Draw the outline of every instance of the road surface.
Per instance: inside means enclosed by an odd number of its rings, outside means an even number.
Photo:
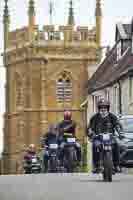
[[[36,174],[34,175],[10,175],[0,176],[0,200],[133,200],[133,175],[114,175],[112,183],[107,183],[103,182],[101,177],[97,175],[79,174]]]

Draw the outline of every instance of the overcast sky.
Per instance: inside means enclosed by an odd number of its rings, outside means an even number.
[[[112,46],[114,44],[115,28],[116,23],[120,21],[126,23],[130,23],[133,13],[133,0],[101,0],[102,4],[103,19],[102,20],[102,45],[108,45]],[[95,20],[94,16],[95,6],[95,0],[73,0],[74,4],[75,21],[77,25],[85,25],[89,26],[90,24],[94,24]],[[9,0],[9,9],[11,17],[10,16],[11,26],[10,24],[11,29],[15,29],[27,24],[27,12],[28,0]],[[66,23],[67,19],[68,11],[69,3],[68,5],[69,0],[53,0],[54,4],[53,17],[53,24],[62,24]],[[36,15],[37,22],[40,26],[40,28],[45,24],[49,24],[49,17],[48,4],[49,0],[35,0],[36,11]],[[0,134],[2,137],[2,129],[3,125],[2,120],[5,105],[4,90],[5,77],[4,68],[0,68]],[[3,33],[2,18],[3,12],[4,0],[0,0],[0,53],[2,52],[3,42]],[[0,57],[0,65],[2,65],[2,60]],[[0,145],[2,139],[0,136]],[[3,147],[0,147],[0,151],[1,149]]]

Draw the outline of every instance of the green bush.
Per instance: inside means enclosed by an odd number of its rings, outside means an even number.
[[[88,168],[87,155],[88,151],[87,153],[88,145],[86,141],[85,143],[83,143],[81,147],[82,151],[82,161],[81,172],[88,172]]]
[[[82,144],[81,145],[82,159],[81,166],[76,168],[75,171],[78,172],[88,172],[88,168],[87,155],[88,152],[87,151],[88,145],[87,147],[88,144],[86,142]]]

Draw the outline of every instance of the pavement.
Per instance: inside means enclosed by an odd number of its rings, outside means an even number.
[[[4,175],[0,176],[0,200],[133,200],[133,175],[120,174],[113,176],[113,182],[110,183],[102,181],[102,177],[100,175],[96,175],[84,173],[75,173],[73,174],[42,174],[20,175]]]

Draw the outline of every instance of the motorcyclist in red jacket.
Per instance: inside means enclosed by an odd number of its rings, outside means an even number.
[[[64,138],[64,137],[71,136],[75,137],[76,139],[76,123],[73,119],[72,121],[72,115],[71,111],[67,110],[65,111],[64,112],[64,118],[58,125],[59,133],[58,140],[61,145],[62,149],[62,151],[64,147],[63,144],[65,145]],[[76,147],[75,145],[77,153],[77,158],[80,164],[81,158],[81,149],[80,145],[78,141],[76,141]],[[63,156],[63,150],[62,152],[61,157]]]

